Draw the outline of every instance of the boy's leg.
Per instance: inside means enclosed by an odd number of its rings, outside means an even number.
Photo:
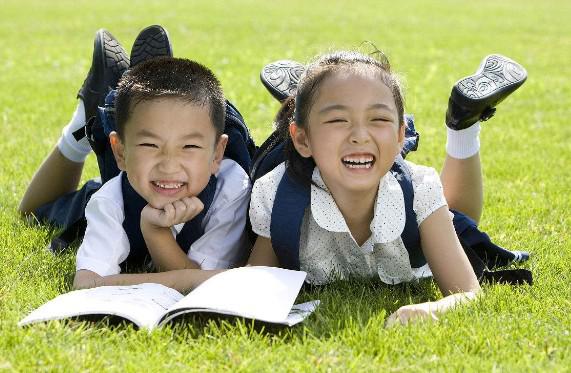
[[[78,94],[79,102],[70,122],[64,128],[56,146],[43,162],[33,177],[20,203],[19,211],[24,214],[30,214],[42,205],[77,189],[80,179],[85,159],[91,150],[87,138],[81,135],[81,130],[85,125],[86,119],[95,115],[98,105],[103,105],[105,97],[109,90],[115,87],[122,74],[129,66],[129,59],[124,50],[113,36],[105,30],[101,29],[96,34],[91,68]]]
[[[482,173],[479,153],[480,147],[479,133],[480,129],[480,121],[485,121],[494,115],[496,106],[526,81],[527,74],[524,68],[515,62],[503,56],[497,55],[490,55],[484,59],[477,72],[473,75],[462,79],[455,84],[452,90],[446,115],[447,133],[447,142],[446,146],[447,154],[441,175],[445,195],[450,208],[460,211],[478,222],[481,216],[483,203],[483,192]]]

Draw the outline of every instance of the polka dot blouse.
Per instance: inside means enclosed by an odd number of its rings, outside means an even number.
[[[349,277],[371,277],[378,276],[383,283],[394,284],[410,281],[432,275],[428,264],[418,268],[411,268],[408,253],[400,237],[405,225],[405,213],[403,193],[398,182],[392,174],[388,173],[380,181],[373,219],[370,226],[371,235],[361,247],[357,244],[332,196],[325,185],[316,167],[311,178],[317,185],[311,185],[311,203],[305,212],[302,223],[300,239],[300,269],[308,273],[307,281],[314,284],[323,284],[335,279],[341,279]],[[285,171],[283,163],[256,181],[252,191],[250,210],[250,217],[254,233],[270,239],[271,213],[278,185]],[[435,169],[406,162],[410,166],[414,193],[413,208],[417,216],[418,225],[437,209],[446,205],[439,176]]]

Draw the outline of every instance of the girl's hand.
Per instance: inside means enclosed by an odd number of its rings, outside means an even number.
[[[438,321],[436,305],[432,302],[424,302],[426,303],[415,304],[403,306],[389,316],[385,323],[385,327],[388,328],[400,324],[405,325],[411,322],[422,320],[429,320]]]
[[[163,209],[157,209],[148,204],[143,208],[141,215],[141,221],[151,225],[151,226],[163,228],[169,228],[177,224],[184,223],[192,219],[202,211],[204,207],[203,203],[196,197],[186,197],[165,205]]]

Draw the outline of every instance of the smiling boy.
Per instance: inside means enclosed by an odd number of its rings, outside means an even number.
[[[188,289],[193,283],[192,273],[207,277],[209,272],[191,271],[195,269],[222,269],[240,265],[244,258],[248,244],[245,229],[250,187],[248,176],[238,163],[223,157],[228,138],[224,133],[225,101],[219,82],[209,69],[193,61],[166,57],[152,59],[134,67],[125,74],[119,83],[116,101],[116,117],[117,131],[111,133],[109,137],[114,156],[122,173],[104,184],[91,198],[85,210],[87,225],[85,236],[77,254],[74,287],[79,288],[107,285],[158,282],[180,289]],[[149,258],[156,270],[164,273],[119,274],[129,265],[149,264]]]

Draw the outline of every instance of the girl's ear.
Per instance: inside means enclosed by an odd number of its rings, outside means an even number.
[[[213,175],[217,173],[224,156],[225,149],[228,142],[228,137],[226,134],[222,134],[215,145],[214,153],[212,162],[211,167],[211,174]]]
[[[110,143],[117,165],[120,170],[125,171],[126,169],[125,161],[124,146],[120,138],[116,132],[112,131],[109,136]]]
[[[289,133],[295,148],[300,155],[305,158],[308,158],[312,156],[312,154],[307,135],[306,131],[298,126],[294,121],[289,126]]]
[[[398,135],[398,139],[399,147],[402,151],[402,149],[404,145],[405,136],[406,124],[407,126],[406,121],[404,124],[399,126]]]

